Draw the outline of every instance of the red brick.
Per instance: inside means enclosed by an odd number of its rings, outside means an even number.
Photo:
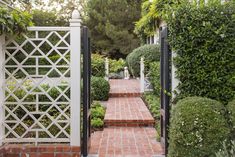
[[[74,153],[73,152],[72,157],[80,157],[80,153]]]
[[[110,97],[139,97],[141,95],[140,90],[140,81],[138,80],[133,79],[129,80],[119,79],[111,79],[110,81],[109,79],[110,87],[111,87],[110,90]]]
[[[38,157],[54,157],[54,153],[38,153]]]
[[[54,156],[57,157],[72,157],[72,154],[70,153],[58,153]]]
[[[91,139],[91,145],[90,154],[99,154],[99,157],[103,156],[106,157],[114,156],[112,155],[115,154],[115,157],[129,156],[132,157],[142,157],[146,156],[150,157],[154,155],[159,155],[163,154],[163,148],[162,148],[160,143],[156,141],[156,130],[152,127],[143,128],[135,127],[115,127],[111,128],[106,128],[102,131],[96,132],[92,134]],[[107,144],[103,144],[107,142]],[[153,141],[155,142],[150,142]]]
[[[71,147],[71,151],[74,152],[80,152],[80,147]]]
[[[105,116],[104,120],[105,124],[105,126],[125,126],[129,127],[146,126],[154,126],[154,119],[146,106],[141,98],[135,97],[131,97],[133,98],[111,98],[106,102],[104,102],[107,107]]]

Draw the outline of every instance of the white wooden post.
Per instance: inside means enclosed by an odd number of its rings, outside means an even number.
[[[80,67],[81,61],[81,20],[79,12],[75,9],[72,14],[72,18],[70,21],[70,33],[71,53],[71,58],[70,56],[71,61],[70,65],[71,71],[71,110],[70,108],[71,115],[70,128],[71,126],[70,137],[70,145],[73,146],[80,146],[80,112],[81,99],[80,101],[81,95],[81,83],[80,85],[81,79],[81,65]]]
[[[105,78],[108,82],[109,78],[109,61],[107,57],[105,59]]]
[[[0,147],[3,143],[3,142],[5,134],[4,127],[3,122],[4,124],[4,115],[5,117],[3,105],[4,103],[4,97],[5,97],[3,88],[5,80],[4,66],[5,58],[4,52],[5,36],[3,35],[1,36],[0,37]]]
[[[145,75],[144,77],[144,59],[145,58],[141,57],[140,66],[140,92],[143,93],[144,93],[144,85],[145,87],[144,82],[145,82],[144,79]]]
[[[177,91],[175,92],[179,92],[179,90],[177,88],[179,84],[180,80],[179,82],[179,79],[177,79],[176,74],[177,69],[176,68],[173,61],[174,59],[177,55],[175,52],[172,52],[172,64],[173,62],[172,67],[172,98],[174,99],[176,95],[175,94],[174,92]]]

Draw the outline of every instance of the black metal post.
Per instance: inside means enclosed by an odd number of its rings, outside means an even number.
[[[167,28],[162,28],[160,35],[161,53],[161,60],[160,58],[161,66],[161,109],[161,141],[165,149],[165,153],[167,156],[168,150],[168,131],[169,125],[170,111],[169,113],[170,107],[170,98],[169,94],[170,90],[170,83],[171,85],[170,76],[171,71],[170,68],[170,63],[171,55],[169,45],[167,41],[168,31],[167,33]]]
[[[88,36],[88,28],[86,27],[84,27],[82,31],[83,37],[83,76],[83,134],[82,151],[83,157],[87,157],[88,155],[89,138],[90,134],[89,124],[90,124],[89,120],[90,116],[89,117],[90,99],[90,52]]]

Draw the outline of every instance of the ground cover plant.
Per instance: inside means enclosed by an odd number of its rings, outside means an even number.
[[[143,98],[143,99],[145,102],[147,106],[155,120],[155,127],[157,131],[157,140],[160,141],[160,98],[156,95],[154,93],[148,92],[149,93],[144,93]]]
[[[94,130],[98,129],[103,128],[104,124],[105,109],[104,105],[103,107],[102,104],[98,102],[94,102],[92,105],[91,110],[91,126]]]

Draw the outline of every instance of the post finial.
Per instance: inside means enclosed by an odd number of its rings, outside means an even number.
[[[74,10],[72,13],[72,19],[80,19],[80,14],[78,10]]]

